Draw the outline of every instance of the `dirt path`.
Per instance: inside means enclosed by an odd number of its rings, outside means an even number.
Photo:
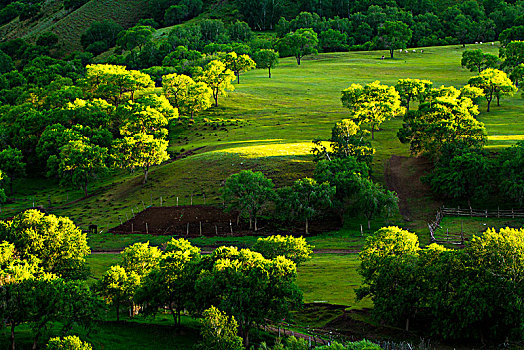
[[[428,185],[421,182],[420,178],[426,174],[431,169],[432,165],[431,161],[423,157],[406,157],[393,155],[388,162],[385,173],[385,178],[388,189],[396,192],[399,197],[399,209],[401,214],[405,220],[410,221],[420,219],[426,219],[428,210],[433,214],[440,205],[432,197],[431,191]]]

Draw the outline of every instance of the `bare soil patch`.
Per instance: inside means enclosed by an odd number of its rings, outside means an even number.
[[[255,232],[249,229],[249,223],[238,220],[238,213],[226,213],[219,207],[199,205],[191,206],[150,207],[139,213],[133,218],[108,231],[119,234],[128,234],[133,233],[137,234],[172,235],[192,237],[205,236],[235,236],[258,235],[282,233],[300,235],[305,235],[305,226],[299,223],[282,228],[278,223],[266,220],[259,220],[259,230]],[[333,214],[310,222],[309,229],[311,235],[339,229],[341,225],[340,220]]]
[[[431,161],[424,157],[406,157],[393,155],[389,160],[386,168],[385,175],[386,184],[389,190],[395,191],[399,197],[399,207],[401,215],[408,221],[419,219],[426,219],[430,216],[434,215],[434,212],[442,205],[435,201],[430,190],[429,186],[421,181],[421,177],[428,173],[433,166]]]

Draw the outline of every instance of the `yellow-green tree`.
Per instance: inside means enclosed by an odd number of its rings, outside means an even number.
[[[237,77],[237,83],[240,84],[240,76],[241,72],[244,72],[255,68],[256,66],[255,62],[246,54],[239,55],[235,52],[231,52],[226,54],[224,58],[224,62],[227,68],[234,72]]]
[[[234,72],[227,68],[225,64],[218,60],[214,60],[207,64],[201,74],[197,78],[197,80],[206,83],[212,91],[213,97],[215,101],[215,106],[218,106],[218,96],[221,95],[227,96],[227,90],[234,91],[234,87],[231,82],[236,78]]]
[[[174,106],[178,108],[180,112],[187,115],[188,113],[193,120],[194,113],[208,109],[212,104],[213,92],[206,83],[200,81],[196,82],[190,77],[185,75],[171,74],[163,77],[162,82],[164,94]]]
[[[477,87],[483,90],[487,103],[487,112],[490,112],[490,105],[494,97],[497,99],[497,106],[500,106],[500,98],[504,96],[512,96],[517,91],[516,87],[503,71],[490,68],[483,71],[477,76],[473,77],[468,81],[469,85]]]
[[[371,128],[372,139],[374,139],[374,131],[385,121],[390,119],[395,116],[403,113],[403,109],[401,106],[400,94],[394,88],[386,85],[382,85],[378,80],[374,82],[363,86],[359,84],[354,84],[342,91],[342,95],[341,99],[344,106],[350,109],[351,117],[357,125],[368,124]]]
[[[399,79],[395,87],[396,91],[399,93],[402,103],[406,108],[408,112],[410,108],[410,102],[416,99],[421,103],[427,95],[430,90],[432,86],[432,82],[428,80],[412,79]]]

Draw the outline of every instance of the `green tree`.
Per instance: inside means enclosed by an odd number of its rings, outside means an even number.
[[[444,197],[456,199],[466,199],[471,208],[471,199],[476,198],[485,198],[489,192],[493,169],[493,163],[481,153],[457,147],[444,156],[441,157],[434,170],[427,176],[426,181],[430,184],[432,191]]]
[[[281,56],[286,55],[294,56],[296,59],[298,65],[300,65],[303,57],[307,55],[319,53],[317,49],[318,43],[318,38],[316,33],[310,28],[301,28],[287,34],[278,42],[278,49]]]
[[[357,125],[364,124],[370,124],[372,139],[374,139],[374,131],[385,121],[403,112],[401,106],[400,96],[394,87],[389,87],[386,85],[382,85],[377,81],[363,86],[359,84],[354,84],[342,91],[342,95],[341,100],[343,105],[351,110],[351,118]]]
[[[476,120],[475,116],[479,114],[478,108],[469,97],[462,96],[462,92],[452,87],[444,87],[437,89],[433,89],[428,101],[421,104],[418,110],[405,114],[404,123],[397,135],[402,143],[410,143],[411,154],[428,154],[436,160],[440,156],[442,147],[446,144],[460,143],[469,147],[480,148],[486,141],[487,134],[483,123]]]
[[[253,58],[256,63],[256,67],[260,69],[268,69],[269,78],[271,78],[271,69],[275,67],[278,63],[278,57],[279,59],[278,53],[273,50],[269,49],[260,49],[254,53]]]
[[[502,96],[511,96],[518,90],[515,86],[503,71],[490,68],[483,71],[477,76],[471,78],[468,82],[469,85],[482,89],[487,102],[487,112],[489,112],[491,102],[494,97],[497,99],[497,106],[499,106],[499,101]]]
[[[521,141],[514,146],[504,149],[498,159],[498,166],[496,167],[498,170],[498,175],[499,187],[503,195],[511,199],[517,201],[521,206],[524,202],[524,142]]]
[[[190,114],[192,120],[194,116],[194,113],[208,109],[212,105],[213,91],[203,82],[195,82],[193,79],[185,75],[172,74],[163,76],[162,83],[163,90],[165,95],[173,105],[179,109],[179,111],[185,114]]]
[[[6,200],[5,192],[3,188],[0,188],[0,204],[4,203]],[[1,170],[0,171],[0,181],[2,180],[4,175],[3,174]]]
[[[81,82],[85,87],[87,92],[96,98],[101,98],[117,106],[122,102],[128,99],[133,101],[137,92],[154,87],[154,83],[149,75],[135,70],[128,70],[123,66],[104,64],[98,64],[96,65],[88,65],[86,68],[86,78]]]
[[[147,243],[136,243],[127,247],[122,251],[121,256],[122,261],[121,266],[129,273],[133,272],[142,277],[146,276],[150,271],[156,267],[161,258],[162,252],[156,247],[150,246],[148,241]]]
[[[26,165],[23,159],[22,153],[20,150],[9,147],[0,152],[0,169],[2,173],[6,175],[9,179],[10,192],[13,196],[13,183],[15,179],[25,176],[25,169]]]
[[[465,50],[462,55],[461,63],[462,67],[465,67],[472,72],[477,70],[479,74],[483,70],[489,68],[497,68],[499,61],[498,57],[494,55],[485,53],[478,49],[473,50]]]
[[[168,248],[161,258],[156,268],[151,271],[146,277],[143,282],[143,288],[141,292],[141,298],[149,304],[149,313],[154,313],[160,307],[167,306],[171,313],[176,326],[180,326],[181,322],[181,314],[184,308],[189,308],[189,303],[195,298],[194,291],[195,282],[199,272],[196,268],[201,259],[200,250],[194,247],[187,241],[182,239],[178,240],[172,239],[168,244]]]
[[[383,188],[378,184],[374,183],[370,180],[366,178],[360,178],[359,184],[358,197],[356,201],[355,206],[360,212],[364,214],[367,219],[368,225],[368,229],[371,229],[370,224],[373,217],[380,215],[388,216],[398,210],[398,198],[396,193]]]
[[[261,325],[269,320],[275,322],[289,316],[290,309],[301,304],[302,296],[296,282],[296,264],[281,256],[271,260],[264,258],[261,254],[245,249],[239,250],[234,247],[222,247],[215,250],[210,257],[211,264],[199,274],[196,284],[196,292],[204,306],[215,305],[221,310],[234,317],[239,323],[240,333],[243,338],[244,346],[249,347],[249,332],[256,324]]]
[[[169,159],[167,151],[168,142],[162,139],[158,139],[151,135],[142,133],[138,133],[120,140],[115,145],[118,152],[117,157],[118,157],[120,166],[131,169],[142,168],[144,175],[144,183],[147,182],[149,171],[151,166],[160,164]]]
[[[273,259],[279,256],[283,256],[297,264],[297,266],[310,259],[313,252],[312,248],[303,237],[284,236],[278,235],[273,235],[265,238],[259,238],[253,247],[253,250],[262,254],[266,259]]]
[[[510,78],[514,83],[517,88],[519,86],[519,82],[523,80],[524,78],[524,63],[521,63],[512,70],[510,76],[509,75]]]
[[[385,21],[383,25],[378,30],[378,34],[376,39],[378,44],[389,50],[391,59],[394,57],[394,50],[401,49],[405,49],[410,41],[412,36],[412,32],[408,25],[400,21]]]
[[[321,32],[319,36],[320,46],[324,52],[334,52],[347,51],[348,47],[347,43],[348,41],[348,37],[347,33],[343,33],[337,30],[329,29]]]
[[[88,185],[92,178],[96,178],[107,171],[106,160],[108,156],[108,149],[94,145],[91,145],[81,140],[75,140],[70,142],[61,148],[59,159],[59,175],[63,181],[79,187],[83,190],[85,198],[88,196]]]
[[[236,78],[234,72],[229,69],[227,69],[225,64],[218,60],[213,60],[204,67],[202,74],[197,77],[197,80],[206,83],[212,91],[213,97],[215,101],[215,106],[218,106],[218,96],[221,95],[227,96],[226,90],[234,91],[234,87],[231,82]]]
[[[81,43],[84,48],[95,55],[97,55],[105,51],[116,44],[118,34],[124,29],[118,24],[110,19],[98,22],[92,22],[90,26],[85,33],[82,34],[81,39]]]
[[[420,293],[419,288],[419,281],[420,277],[417,272],[417,259],[420,251],[417,234],[392,226],[382,228],[368,237],[359,256],[361,261],[361,266],[359,272],[362,276],[364,287],[357,289],[357,297],[361,299],[367,296],[371,297],[375,306],[374,313],[381,319],[391,322],[395,322],[402,319],[406,320],[406,330],[409,330],[409,320],[414,314],[419,304]]]
[[[399,94],[402,102],[402,105],[406,107],[407,111],[411,110],[410,109],[410,102],[416,99],[419,103],[424,101],[430,91],[432,87],[432,82],[428,80],[410,79],[399,79],[394,87]]]
[[[271,179],[266,178],[262,172],[253,172],[250,170],[244,170],[237,174],[232,175],[226,179],[222,194],[223,199],[227,206],[227,210],[238,210],[241,215],[245,214],[249,217],[250,225],[250,230],[254,226],[254,230],[257,231],[257,220],[258,216],[263,209],[274,196],[274,185]]]
[[[76,336],[66,336],[61,338],[59,337],[51,338],[46,346],[46,350],[92,350],[92,346],[87,342],[82,341],[81,339]]]
[[[280,188],[277,193],[279,197],[278,202],[278,211],[288,219],[295,218],[305,223],[305,233],[309,235],[309,221],[313,218],[317,216],[325,209],[332,206],[332,200],[337,189],[328,183],[317,183],[314,179],[308,178],[296,180],[292,187],[288,187]]]
[[[241,21],[237,21],[228,26],[228,31],[230,39],[234,42],[246,42],[250,40],[252,38],[253,34],[252,30],[246,22]]]
[[[137,25],[127,30],[123,31],[118,34],[117,44],[123,48],[127,50],[132,50],[138,46],[140,52],[144,46],[151,41],[152,37],[156,30],[152,27],[148,26]]]
[[[237,77],[237,83],[240,84],[240,73],[243,72],[248,71],[255,68],[256,66],[255,62],[247,55],[243,54],[244,55],[238,55],[234,51],[226,54],[224,58],[224,63],[226,64],[226,68],[234,72]]]
[[[203,349],[216,350],[241,350],[245,348],[242,345],[242,339],[237,334],[238,325],[234,317],[229,315],[212,306],[203,312],[203,317],[201,320],[201,335],[203,339],[202,343],[200,345]]]
[[[41,212],[36,210],[28,210],[16,216],[9,222],[0,222],[0,240],[5,240],[14,244],[21,259],[30,261],[36,258],[40,267],[45,271],[64,278],[78,278],[85,276],[86,263],[85,256],[91,253],[87,243],[87,237],[69,218],[52,215],[45,215]]]
[[[102,298],[115,307],[116,315],[116,320],[120,321],[120,306],[131,305],[136,291],[140,284],[140,277],[134,272],[127,273],[125,269],[117,265],[115,266],[111,266],[103,275],[98,283],[97,288]]]

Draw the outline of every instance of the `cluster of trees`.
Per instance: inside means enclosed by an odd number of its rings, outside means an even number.
[[[34,17],[39,14],[42,4],[46,1],[40,0],[5,0],[0,3],[0,25],[5,24],[18,17],[22,20],[26,20]]]
[[[87,272],[85,257],[90,253],[85,234],[68,219],[51,215],[46,216],[38,211],[30,210],[17,216],[8,222],[0,222],[0,316],[10,328],[11,349],[15,350],[16,328],[22,324],[29,324],[33,340],[34,349],[51,326],[57,322],[62,325],[62,332],[68,334],[74,325],[86,328],[91,327],[96,318],[101,304],[86,284]],[[50,345],[51,350],[57,348]]]
[[[193,315],[206,315],[209,322],[217,322],[208,319],[225,317],[222,312],[232,316],[237,320],[244,345],[249,346],[249,332],[256,326],[265,324],[268,320],[277,321],[289,316],[290,311],[302,302],[302,294],[296,284],[296,264],[308,259],[312,251],[303,238],[275,236],[277,237],[260,238],[254,250],[225,247],[217,248],[211,255],[202,255],[199,248],[193,246],[185,239],[173,239],[167,243],[164,252],[146,243],[137,243],[125,249],[121,254],[121,264],[113,266],[104,274],[97,286],[97,290],[106,301],[114,306],[118,321],[121,307],[125,306],[136,312],[155,314],[162,308],[167,307],[173,315],[175,325],[180,325],[181,314],[186,311]],[[237,347],[242,341],[233,340]],[[204,341],[209,338],[204,330]],[[210,342],[218,341],[211,336]],[[258,248],[263,254],[257,253]],[[236,326],[234,332],[236,337]]]
[[[524,335],[522,320],[524,316],[523,302],[524,234],[523,230],[507,228],[497,231],[489,229],[481,237],[475,236],[464,250],[449,250],[435,243],[420,249],[416,234],[394,227],[384,227],[368,238],[361,253],[361,274],[364,280],[364,286],[356,291],[359,298],[370,296],[374,303],[374,313],[378,318],[391,324],[405,324],[408,330],[411,319],[419,319],[429,323],[425,329],[438,336],[455,339],[474,338],[484,341],[488,340],[499,341],[506,339],[522,339]]]

